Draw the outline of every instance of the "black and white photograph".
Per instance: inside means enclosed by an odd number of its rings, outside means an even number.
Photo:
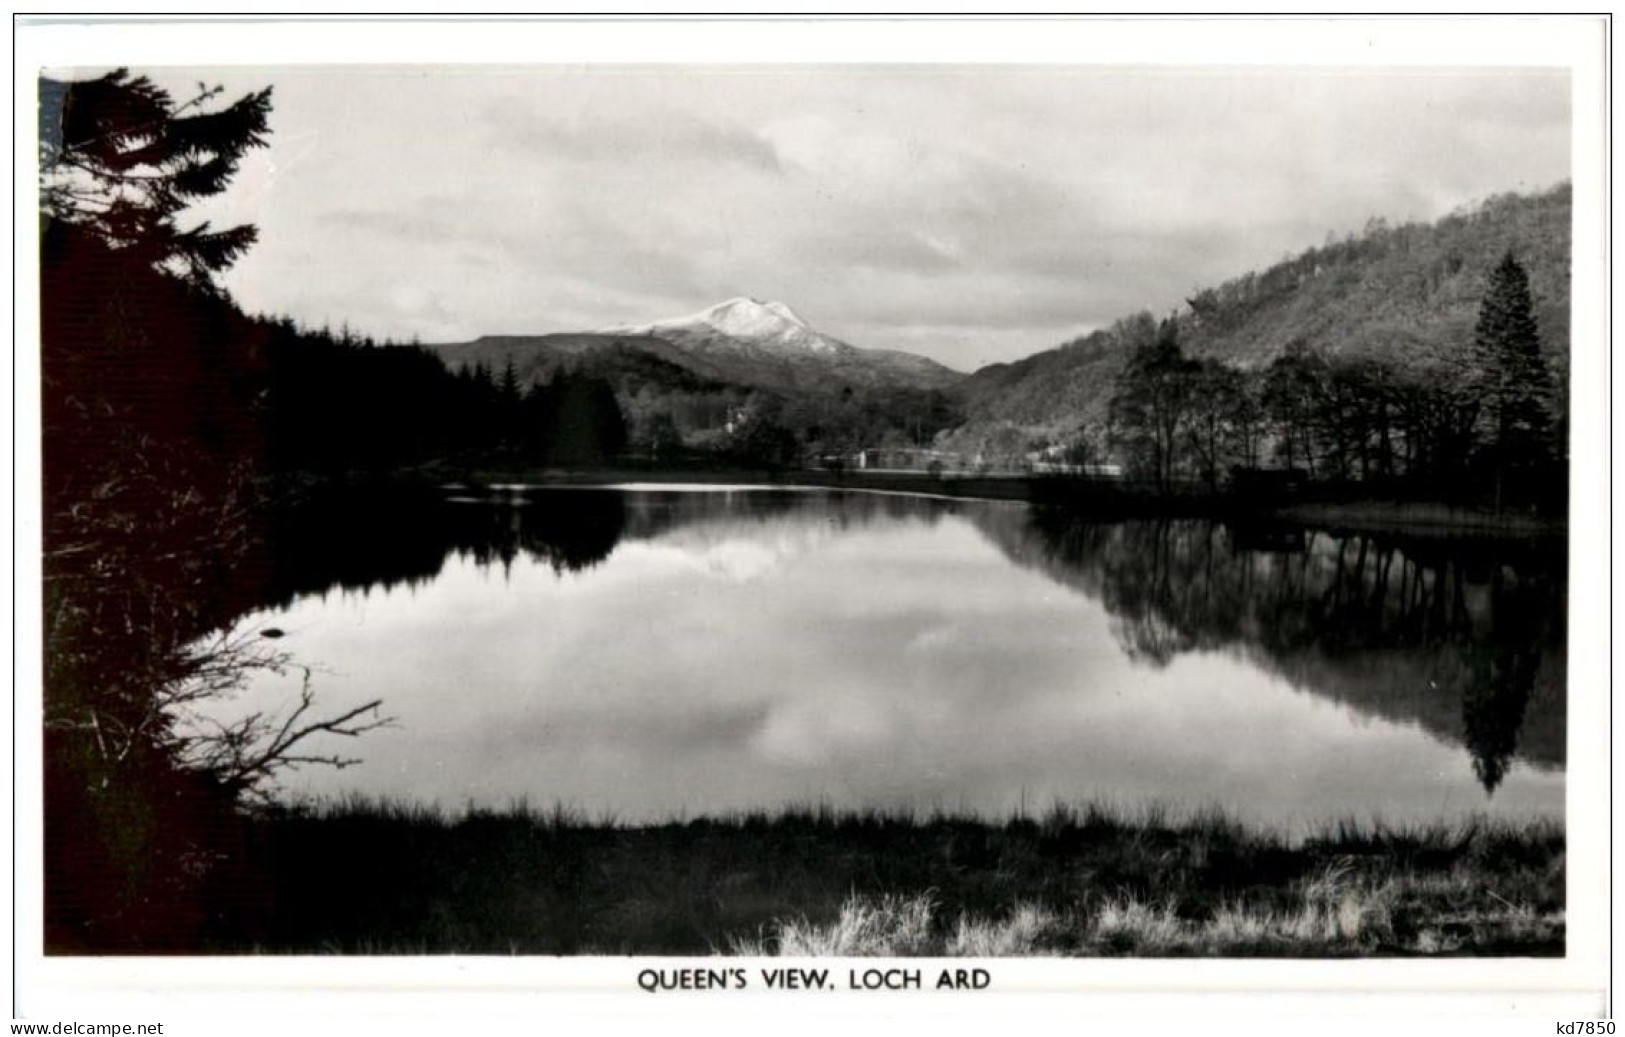
[[[1529,990],[1574,978],[1607,942],[1605,578],[1570,536],[1599,520],[1606,328],[1599,64],[1545,58],[1604,44],[1604,19],[1534,21],[1487,20],[1460,50],[1409,47],[1414,22],[1298,27],[1348,45],[1294,53],[1292,26],[1130,25],[1142,56],[1157,33],[1183,31],[1186,50],[1153,61],[1006,55],[835,59],[798,56],[792,22],[750,27],[780,47],[616,59],[601,25],[574,60],[556,44],[532,61],[285,57],[274,31],[225,60],[175,60],[111,46],[17,70],[38,141],[19,161],[18,251],[36,265],[37,324],[17,339],[19,396],[37,391],[34,543],[19,539],[19,642],[17,811],[38,814],[18,950],[47,969],[159,960],[451,961],[616,959],[612,989],[633,998],[773,990],[973,996],[1042,963],[1049,983],[1106,959],[1323,966],[1527,968]],[[1059,21],[1080,38],[1126,27]]]

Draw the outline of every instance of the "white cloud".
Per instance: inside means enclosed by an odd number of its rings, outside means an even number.
[[[1501,190],[1542,188],[1570,175],[1567,77],[1547,72],[1266,70],[732,68],[552,69],[275,69],[165,75],[181,92],[199,78],[222,81],[234,92],[274,84],[273,145],[248,161],[232,191],[207,216],[259,223],[263,238],[228,281],[245,306],[400,338],[575,330],[692,312],[733,293],[781,298],[827,331],[866,347],[915,349],[964,368],[1033,352],[1142,308],[1168,310],[1192,291],[1363,226],[1367,218],[1429,219]]]

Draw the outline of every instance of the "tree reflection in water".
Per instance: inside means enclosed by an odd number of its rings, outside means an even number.
[[[520,556],[547,563],[558,573],[585,571],[605,561],[622,540],[648,540],[683,527],[726,522],[750,524],[792,514],[838,531],[878,521],[935,522],[959,509],[957,503],[898,495],[816,493],[768,490],[690,492],[681,490],[628,493],[596,488],[519,488],[448,494],[428,488],[372,488],[360,493],[330,493],[291,505],[271,516],[260,536],[260,557],[243,560],[236,570],[243,578],[238,611],[283,606],[303,595],[420,585],[437,578],[447,557],[472,558],[478,565],[511,567]]]
[[[979,528],[1010,557],[1101,602],[1113,618],[1114,633],[1130,658],[1163,667],[1184,652],[1233,651],[1287,678],[1294,686],[1388,719],[1418,723],[1432,733],[1467,746],[1480,784],[1493,794],[1515,756],[1537,766],[1562,767],[1565,741],[1565,562],[1562,542],[1476,541],[1365,533],[1337,534],[1286,526],[1230,525],[1199,519],[1097,523],[1057,509],[1034,508],[1024,513],[977,512]]]

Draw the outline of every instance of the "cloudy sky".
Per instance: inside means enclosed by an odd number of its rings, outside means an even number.
[[[154,75],[182,97],[200,79],[238,91],[274,86],[273,144],[252,156],[212,218],[258,223],[262,240],[226,282],[246,308],[398,338],[449,342],[484,335],[580,330],[684,315],[738,294],[785,301],[815,327],[860,346],[914,350],[963,370],[1045,349],[1139,309],[1167,312],[1194,291],[1362,227],[1368,218],[1432,219],[1498,191],[1542,189],[1570,175],[1568,75],[1535,71],[1261,69],[710,67],[670,69],[597,67],[179,70]]]

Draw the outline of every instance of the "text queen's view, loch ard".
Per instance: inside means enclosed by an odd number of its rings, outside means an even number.
[[[1564,956],[1567,937],[1571,227],[1570,76],[1559,71],[976,67],[510,67],[53,68],[39,78],[43,557],[44,941],[46,954],[1365,957]]]

